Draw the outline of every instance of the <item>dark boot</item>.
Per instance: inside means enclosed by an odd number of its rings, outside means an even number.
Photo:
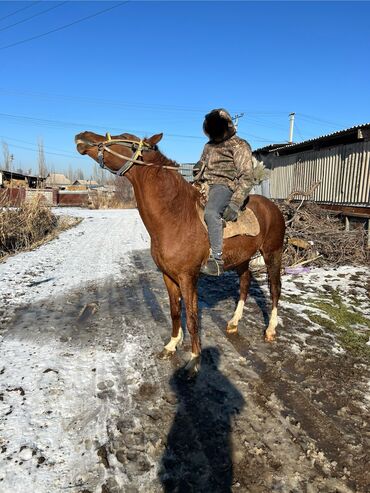
[[[219,276],[223,274],[224,272],[224,263],[222,259],[218,258],[216,258],[211,255],[208,260],[206,264],[201,266],[200,272],[207,275],[215,276]]]

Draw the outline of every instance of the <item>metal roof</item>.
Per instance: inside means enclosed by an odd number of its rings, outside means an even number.
[[[329,139],[344,136],[356,130],[370,128],[370,123],[364,123],[345,129],[334,132],[303,141],[295,143],[290,143],[278,145],[279,144],[273,144],[255,150],[254,152],[275,152],[284,149],[290,149],[296,147],[304,146],[317,141]]]
[[[63,174],[59,173],[49,173],[47,177],[46,178],[46,184],[59,185],[70,185],[71,181]]]

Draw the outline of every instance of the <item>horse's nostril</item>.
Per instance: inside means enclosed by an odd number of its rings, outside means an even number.
[[[76,142],[77,144],[77,151],[81,154],[86,154],[86,145],[80,142]]]

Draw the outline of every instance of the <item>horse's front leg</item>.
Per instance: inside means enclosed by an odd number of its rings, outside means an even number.
[[[181,326],[181,292],[179,287],[170,277],[165,274],[163,274],[164,281],[166,285],[168,291],[170,303],[170,308],[172,323],[172,334],[171,339],[158,356],[162,359],[170,359],[175,353],[177,347],[182,344],[183,338],[183,332]]]
[[[200,367],[201,344],[198,329],[198,304],[197,281],[197,277],[189,275],[180,278],[180,287],[186,310],[186,318],[187,328],[191,338],[191,358],[186,367],[189,377],[195,376]]]

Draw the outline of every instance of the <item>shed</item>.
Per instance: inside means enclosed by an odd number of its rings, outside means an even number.
[[[298,143],[267,146],[253,151],[256,158],[262,161],[270,171],[270,194],[272,199],[284,199],[293,192],[309,190],[314,183],[321,182],[314,191],[310,198],[325,207],[342,212],[346,215],[370,218],[370,122]],[[297,198],[303,198],[298,194]]]
[[[38,176],[15,172],[8,170],[0,170],[0,187],[3,188],[13,187],[36,188],[41,186],[44,179]]]

